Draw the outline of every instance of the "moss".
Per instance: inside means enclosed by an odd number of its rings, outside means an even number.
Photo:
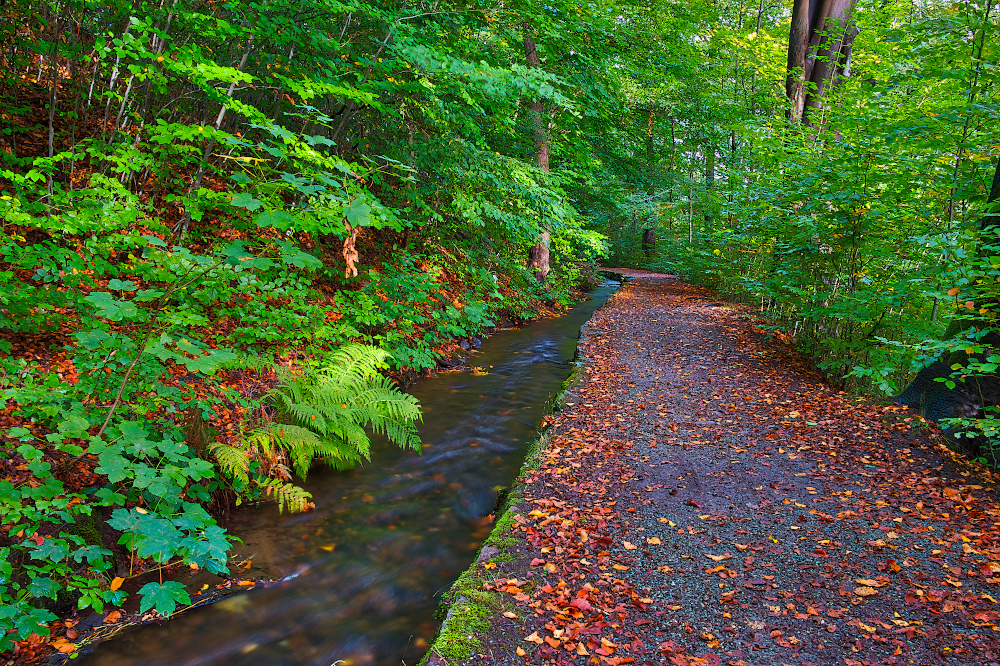
[[[447,614],[438,635],[418,666],[423,666],[433,657],[438,656],[448,663],[466,661],[480,650],[495,617],[506,610],[518,611],[509,596],[481,589],[483,582],[497,578],[492,569],[486,570],[477,558],[459,578],[445,597],[448,605]],[[512,536],[515,523],[515,510],[524,500],[528,472],[540,468],[544,451],[551,445],[552,431],[547,429],[528,447],[521,472],[511,487],[503,507],[498,510],[498,518],[483,547],[492,546],[498,550],[497,554],[489,558],[490,563],[512,562],[515,558],[513,551],[522,541]],[[554,402],[557,409],[562,407],[566,400],[572,400],[571,390],[585,382],[583,370],[586,358],[581,363],[577,363]],[[531,583],[524,590],[531,590]]]
[[[103,546],[102,525],[102,521],[98,515],[93,514],[89,515],[77,515],[75,518],[76,522],[72,524],[67,524],[60,529],[60,533],[78,535],[89,545]]]

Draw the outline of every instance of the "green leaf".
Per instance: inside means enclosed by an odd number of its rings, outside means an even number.
[[[176,581],[168,581],[164,583],[150,582],[143,586],[138,592],[141,597],[139,613],[145,613],[153,608],[161,615],[168,617],[173,614],[178,603],[186,605],[191,603],[190,597],[183,584]]]
[[[231,203],[235,206],[247,209],[247,210],[254,211],[260,208],[263,204],[263,202],[254,198],[250,193],[243,192],[232,195]]]
[[[368,226],[370,222],[371,207],[359,198],[355,198],[345,210],[344,215],[352,227]]]
[[[131,462],[114,449],[106,449],[99,454],[98,459],[99,464],[94,471],[99,474],[106,475],[111,483],[118,483],[130,477],[131,469]]]
[[[88,331],[78,331],[72,334],[83,347],[90,350],[94,350],[100,348],[101,344],[111,338],[109,334],[102,330],[95,329]]]
[[[33,577],[28,586],[28,591],[34,596],[39,598],[46,597],[53,599],[57,599],[58,593],[62,588],[60,584],[50,578],[44,577]]]
[[[273,241],[280,247],[282,263],[305,269],[317,269],[323,266],[322,261],[312,255],[302,251],[291,241]]]
[[[137,289],[137,285],[130,280],[124,281],[117,279],[111,279],[107,285],[109,289],[117,291],[133,291]]]
[[[57,619],[57,616],[47,609],[33,608],[29,609],[14,620],[14,627],[19,634],[21,638],[26,638],[32,634],[37,634],[41,636],[46,636],[50,634],[47,623]]]
[[[294,218],[290,213],[282,210],[276,211],[267,211],[257,214],[254,219],[255,224],[260,227],[271,227],[282,230],[286,230],[292,226]]]

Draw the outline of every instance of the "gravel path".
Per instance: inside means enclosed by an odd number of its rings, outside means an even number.
[[[584,378],[565,395],[538,468],[525,473],[524,496],[496,537],[508,537],[506,553],[486,551],[462,581],[496,597],[494,616],[479,637],[475,655],[463,662],[432,648],[430,664],[748,664],[994,664],[1000,660],[1000,531],[993,477],[934,443],[930,429],[906,410],[853,400],[825,386],[782,341],[755,328],[747,310],[714,302],[708,294],[670,276],[625,270],[632,278],[592,320],[581,342]]]

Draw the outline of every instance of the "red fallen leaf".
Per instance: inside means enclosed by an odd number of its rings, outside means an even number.
[[[593,608],[590,602],[583,598],[577,598],[570,602],[570,606],[575,607],[582,611],[589,611]]]
[[[686,504],[687,505],[700,509],[704,507],[703,503],[693,499],[687,501]]]
[[[545,564],[545,560],[544,560],[540,558],[533,558],[530,564],[533,566],[542,565],[540,564]]]
[[[832,618],[843,618],[843,611],[836,609],[829,609],[826,614]]]

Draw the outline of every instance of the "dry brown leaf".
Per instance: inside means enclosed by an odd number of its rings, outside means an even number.
[[[714,555],[706,553],[705,556],[713,561],[718,562],[729,559],[733,556],[728,552],[722,555]]]
[[[886,582],[879,581],[871,579],[855,579],[855,582],[863,586],[873,587],[874,588],[881,587],[887,584]]]
[[[78,649],[77,645],[62,638],[51,641],[50,645],[58,651],[64,654],[69,654],[74,652]]]
[[[867,586],[862,586],[854,589],[854,593],[858,596],[865,597],[877,595],[879,593],[874,588]]]

